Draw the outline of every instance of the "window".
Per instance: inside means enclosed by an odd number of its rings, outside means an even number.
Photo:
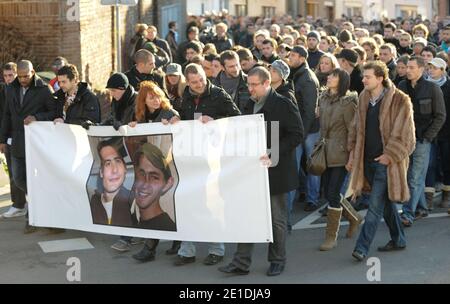
[[[362,8],[360,7],[348,7],[347,10],[347,16],[349,17],[362,16]]]
[[[240,16],[247,16],[247,6],[245,5],[235,5],[235,15],[239,17]]]
[[[262,8],[263,14],[265,18],[270,18],[274,16],[275,16],[275,9],[277,8],[273,7],[263,6]]]
[[[220,10],[227,9],[228,11],[229,7],[229,0],[220,0],[219,7],[220,5]]]
[[[314,2],[308,2],[307,5],[307,15],[312,16],[317,19],[318,15],[319,4]]]
[[[415,18],[417,15],[417,6],[413,6],[397,5],[396,8],[396,15],[397,17],[401,17],[402,19],[411,18]]]

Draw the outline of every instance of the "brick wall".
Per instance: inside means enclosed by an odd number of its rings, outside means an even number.
[[[90,82],[94,88],[103,89],[109,76],[116,68],[115,55],[114,9],[108,6],[100,6],[100,0],[79,0],[79,20],[69,20],[67,15],[71,8],[65,0],[0,0],[0,22],[11,22],[23,35],[25,40],[28,41],[36,57],[38,56],[40,63],[37,70],[49,70],[51,63],[56,56],[64,56],[79,69],[83,80]],[[122,7],[120,11],[121,17],[121,33],[123,68],[127,68],[126,54],[129,50],[129,42],[134,32],[134,24],[141,21],[148,23],[153,23],[153,0],[141,0],[137,7]]]
[[[38,59],[34,63],[39,68],[46,69],[55,56],[59,51],[59,41],[61,38],[61,32],[57,29],[59,25],[59,0],[39,1],[10,1],[0,0],[0,21],[10,23],[23,35],[23,39],[29,43],[31,48]]]

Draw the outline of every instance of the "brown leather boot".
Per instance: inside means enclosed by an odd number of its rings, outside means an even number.
[[[354,234],[358,231],[359,226],[362,222],[363,221],[363,217],[356,211],[348,200],[342,197],[341,201],[341,205],[343,208],[343,215],[349,222],[349,227],[346,233],[346,238],[352,238]]]
[[[327,251],[332,249],[337,246],[337,239],[340,223],[340,221],[342,213],[342,208],[336,209],[338,208],[334,208],[328,207],[327,221],[326,234],[326,238],[324,242],[320,247],[321,252],[322,251]]]

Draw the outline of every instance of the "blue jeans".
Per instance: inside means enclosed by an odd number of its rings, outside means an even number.
[[[319,200],[320,192],[320,187],[321,177],[308,174],[307,177],[307,185],[306,202],[315,204],[317,205]],[[308,158],[311,154],[317,141],[320,139],[320,132],[315,132],[317,133],[312,133],[307,135],[304,145],[300,146],[300,152],[299,150],[300,158],[301,159],[303,152],[306,151],[306,155]]]
[[[180,249],[178,250],[178,254],[179,256],[188,257],[195,257],[196,255],[196,248],[194,242],[183,241],[182,243],[181,241]],[[208,254],[214,254],[220,256],[224,256],[225,252],[225,248],[224,243],[209,243]]]
[[[27,194],[27,185],[26,166],[26,162],[25,158],[18,158],[11,155],[11,163],[12,177],[14,182],[16,186],[26,194]]]
[[[440,155],[440,159],[443,176],[443,180],[442,180],[445,187],[444,191],[450,191],[450,139],[446,140],[439,139],[438,142]]]
[[[355,246],[355,250],[367,256],[371,244],[374,238],[381,219],[383,217],[389,229],[391,240],[398,246],[405,246],[406,242],[405,235],[401,224],[401,220],[396,207],[395,203],[391,202],[388,197],[387,174],[387,167],[377,162],[365,162],[365,175],[372,189],[370,194],[368,211],[366,215],[364,224],[362,228]]]
[[[425,183],[425,187],[428,188],[434,188],[436,183],[436,179],[438,174],[439,169],[438,158],[438,152],[439,148],[437,143],[431,143],[430,152],[429,162],[428,167]]]
[[[17,186],[14,181],[12,171],[12,161],[11,148],[8,144],[6,147],[5,156],[7,163],[9,176],[10,184],[11,201],[14,202],[12,206],[19,209],[23,209],[25,207],[26,201],[25,192],[18,187]]]
[[[291,215],[293,207],[294,202],[296,197],[296,194],[297,190],[293,190],[287,193],[287,204],[288,214],[288,218],[287,220],[289,225],[291,225]],[[301,173],[301,153],[302,149],[300,144],[295,150],[296,158],[297,172],[299,172],[299,177]]]
[[[419,142],[419,140],[416,144],[416,148],[413,154],[411,155],[410,160],[408,172],[408,185],[411,195],[410,200],[402,207],[403,213],[402,217],[406,219],[411,223],[414,221],[416,209],[420,200],[421,207],[427,209],[426,205],[424,193],[425,187],[425,182],[430,156],[431,143],[427,142]]]

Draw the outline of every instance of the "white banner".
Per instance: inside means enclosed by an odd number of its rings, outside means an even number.
[[[87,131],[79,126],[36,121],[25,128],[27,176],[30,220],[31,225],[72,229],[102,233],[161,239],[212,242],[272,242],[272,232],[268,171],[261,164],[259,159],[266,151],[265,125],[262,115],[252,115],[222,119],[203,124],[198,121],[182,121],[174,125],[150,124],[139,124],[134,129],[124,125],[117,131],[110,127],[92,127]]]

